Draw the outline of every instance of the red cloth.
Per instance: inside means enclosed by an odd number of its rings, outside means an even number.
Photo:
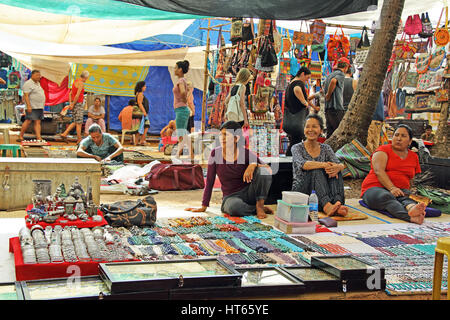
[[[80,269],[80,276],[86,276],[99,275],[98,266],[100,262],[73,262],[69,263],[65,262],[61,263],[35,264],[24,264],[21,249],[19,237],[9,238],[9,252],[14,254],[16,281],[36,280],[40,279],[63,278],[73,275],[73,271],[70,271],[69,266],[78,266]],[[141,261],[136,259],[134,261]]]
[[[49,224],[45,222],[42,222],[36,223],[44,228],[47,226],[51,226],[53,227],[57,225],[66,226],[75,226],[79,228],[93,228],[93,227],[106,225],[108,224],[106,220],[104,219],[103,214],[99,209],[97,213],[97,214],[101,216],[102,216],[102,221],[98,222],[92,221],[92,218],[90,218],[86,221],[79,220],[71,221],[65,218],[61,217],[56,220],[55,223]],[[26,227],[30,229],[34,224],[33,224],[26,222]],[[26,209],[27,211],[32,209],[32,205],[28,205]],[[61,223],[61,220],[66,220],[69,222],[65,223]],[[28,217],[28,215],[25,216],[25,222]]]
[[[60,85],[52,81],[47,79],[48,78],[41,77],[40,84],[44,91],[46,98],[46,105],[52,106],[55,105],[69,101],[68,100],[68,94],[69,90],[68,85],[68,77],[65,77]]]
[[[385,170],[390,179],[395,186],[401,189],[410,189],[410,180],[414,178],[415,175],[421,172],[418,155],[409,149],[406,159],[401,159],[398,155],[393,152],[391,143],[386,145],[383,145],[376,149],[374,153],[378,151],[384,152],[388,155],[388,159]],[[361,197],[368,188],[377,187],[385,188],[379,181],[375,173],[371,163],[371,170],[363,182],[361,188]]]

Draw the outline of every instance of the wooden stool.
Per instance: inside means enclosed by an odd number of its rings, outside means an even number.
[[[136,131],[128,130],[122,130],[121,144],[123,145],[124,143],[124,139],[126,134],[131,134],[132,136],[132,140],[134,145],[136,144],[135,137],[135,135]]]
[[[447,259],[450,260],[450,237],[444,237],[438,239],[437,244],[435,251],[434,273],[433,278],[433,283],[432,300],[440,300],[442,280],[443,262],[444,254],[447,255]],[[447,292],[447,299],[450,300],[450,291],[448,287]],[[447,287],[449,286],[450,272],[448,271]]]
[[[0,145],[0,150],[2,154],[2,157],[7,157],[7,152],[10,152],[13,158],[14,157],[22,157],[22,149],[20,145],[12,144],[4,144]]]

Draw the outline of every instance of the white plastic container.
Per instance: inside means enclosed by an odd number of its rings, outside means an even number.
[[[316,232],[316,226],[318,223],[314,221],[310,222],[302,223],[289,222],[279,218],[280,217],[275,217],[274,224],[275,227],[280,230],[287,234],[312,234]]]
[[[308,202],[309,196],[305,194],[299,192],[291,191],[283,191],[282,194],[282,200],[287,203],[297,205],[304,205],[308,204]]]
[[[298,205],[287,203],[282,200],[278,200],[276,216],[280,218],[289,222],[297,222],[304,223],[308,221],[309,211],[309,207],[307,204],[303,205]]]

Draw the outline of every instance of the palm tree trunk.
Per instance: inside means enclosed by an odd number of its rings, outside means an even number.
[[[366,145],[368,131],[380,94],[387,70],[404,5],[405,0],[384,0],[380,16],[380,27],[377,29],[371,46],[356,90],[349,105],[348,109],[339,126],[330,138],[326,142],[335,152],[344,145],[356,139],[364,145]]]

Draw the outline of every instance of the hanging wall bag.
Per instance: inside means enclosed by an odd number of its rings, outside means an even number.
[[[427,11],[426,13],[422,13],[421,17],[422,25],[422,30],[419,34],[420,37],[425,38],[429,38],[433,36],[433,28]]]
[[[418,34],[422,32],[422,22],[419,15],[417,14],[413,15],[409,15],[405,24],[404,31],[407,35],[414,35]]]
[[[310,72],[311,70],[311,79],[317,80],[321,80],[322,76],[322,63],[320,59],[320,55],[319,55],[316,53],[312,54],[311,55],[311,61],[309,67]],[[314,58],[313,60],[313,56],[317,56],[317,60]]]
[[[300,68],[300,65],[297,58],[294,54],[292,50],[290,53],[290,73],[294,78],[296,75],[296,74]]]
[[[428,69],[432,71],[436,71],[440,69],[442,66],[446,56],[445,47],[439,47],[437,48],[436,48],[435,52],[431,54],[430,61],[430,63]]]
[[[326,31],[326,23],[322,20],[315,20],[311,23],[310,28],[310,32],[312,35],[312,44],[315,45],[323,45]]]
[[[294,31],[293,38],[293,43],[306,46],[312,45],[313,41],[313,35],[310,33],[306,32],[302,32],[302,26],[304,22],[302,20],[300,26],[300,31]]]
[[[327,45],[328,56],[328,60],[331,61],[336,61],[340,59],[342,57],[347,57],[349,53],[350,48],[350,44],[341,27],[341,30],[342,34],[340,35],[337,34],[337,29],[333,36],[330,36],[330,39]]]
[[[285,31],[285,35],[282,39],[282,53],[289,52],[291,49],[292,43],[287,30]]]
[[[438,103],[444,102],[448,102],[449,100],[449,96],[448,89],[444,89],[440,88],[442,89],[437,89],[435,92],[436,102],[440,102]]]
[[[101,205],[100,210],[104,213],[104,217],[110,226],[115,227],[130,227],[134,226],[145,227],[153,227],[157,218],[157,204],[152,196],[147,196],[146,198],[135,201],[121,201],[110,204],[105,204]]]
[[[278,64],[278,59],[273,45],[266,37],[266,41],[264,49],[261,55],[261,66],[264,67],[272,67]]]
[[[233,45],[234,45],[240,41],[242,41],[242,35],[243,19],[241,18],[233,18],[232,20],[230,34],[230,39]]]
[[[417,87],[417,83],[419,76],[419,75],[417,72],[409,70],[406,75],[404,83],[404,87],[407,88],[415,88]]]
[[[405,39],[406,35],[404,33],[401,40],[397,40],[394,46],[394,50],[396,59],[413,59],[417,51],[417,46],[415,42],[411,39],[408,41]]]
[[[251,20],[246,19],[243,23],[242,26],[242,41],[246,42],[254,39],[254,27],[253,18],[249,19]]]
[[[431,55],[427,53],[422,53],[424,54],[419,54],[416,59],[416,69],[418,74],[422,74],[427,72],[431,61]]]
[[[447,62],[446,67],[444,71],[444,78],[450,78],[450,54],[448,54],[446,60]]]
[[[448,29],[447,30],[448,24],[448,7],[446,7],[442,9],[441,13],[434,35],[434,41],[437,46],[445,46],[449,43],[450,39],[450,37]],[[445,23],[443,28],[439,28],[440,23],[444,9],[445,11]]]
[[[363,65],[365,62],[367,58],[370,47],[370,41],[368,35],[368,29],[364,26],[362,31],[361,36],[356,47],[355,59],[355,63],[359,65]]]

